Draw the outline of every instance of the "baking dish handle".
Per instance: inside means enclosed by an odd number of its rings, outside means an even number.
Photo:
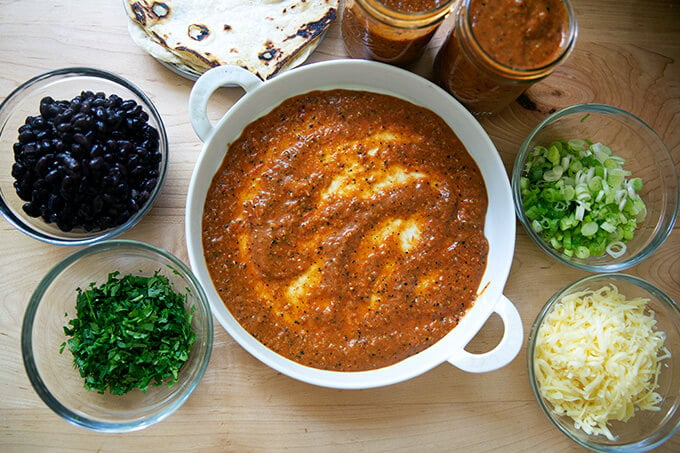
[[[502,295],[494,308],[494,312],[498,314],[504,325],[504,333],[498,345],[490,351],[480,354],[473,354],[463,349],[454,357],[448,359],[448,362],[464,371],[478,373],[493,371],[502,367],[510,363],[518,355],[523,343],[523,328],[521,319],[518,311],[511,301]]]
[[[221,87],[226,87],[239,86],[248,92],[260,86],[264,82],[255,75],[242,67],[233,65],[226,65],[213,68],[207,71],[200,76],[195,83],[190,93],[189,100],[189,114],[192,126],[198,137],[205,143],[213,131],[213,126],[208,118],[207,109],[209,99],[215,91]]]

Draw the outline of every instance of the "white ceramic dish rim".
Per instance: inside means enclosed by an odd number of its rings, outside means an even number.
[[[509,181],[501,160],[491,140],[476,119],[453,98],[436,85],[417,75],[389,65],[365,60],[336,60],[306,65],[278,76],[264,83],[247,71],[235,66],[224,66],[212,69],[199,78],[190,95],[189,108],[192,125],[204,144],[190,181],[187,198],[185,225],[188,255],[192,269],[206,290],[215,318],[243,348],[270,367],[290,377],[319,386],[347,389],[363,389],[393,384],[412,378],[446,361],[468,372],[487,372],[503,367],[516,357],[523,343],[523,326],[517,309],[502,293],[512,263],[515,239],[514,209]],[[276,354],[245,331],[227,309],[214,287],[205,264],[201,236],[202,212],[208,188],[227,151],[226,145],[238,137],[245,126],[266,113],[289,97],[311,91],[338,88],[379,92],[396,96],[426,107],[438,114],[452,127],[480,167],[486,183],[489,200],[485,233],[489,241],[489,253],[487,266],[476,302],[455,328],[441,340],[423,351],[388,367],[365,371],[351,372],[328,371],[305,366]],[[483,354],[471,354],[464,348],[495,312],[505,325],[503,337],[495,348]],[[246,92],[213,128],[207,115],[208,99],[220,86],[241,86]]]

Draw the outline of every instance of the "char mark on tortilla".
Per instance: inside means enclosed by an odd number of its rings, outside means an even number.
[[[332,23],[336,16],[336,9],[330,9],[326,15],[316,21],[309,22],[299,28],[296,34],[289,37],[285,39],[291,39],[297,36],[307,39],[309,39],[318,35],[328,28],[328,26]]]
[[[136,2],[131,5],[131,10],[134,15],[135,19],[142,25],[146,25],[146,19],[145,8],[138,2]]]
[[[188,37],[196,41],[202,41],[210,35],[210,30],[206,25],[200,24],[191,24],[188,28]]]
[[[170,8],[166,3],[160,2],[154,2],[151,8],[151,10],[156,17],[160,19],[164,18],[168,16],[170,12]]]

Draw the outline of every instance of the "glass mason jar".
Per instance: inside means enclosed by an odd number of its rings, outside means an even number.
[[[458,0],[346,0],[343,8],[341,29],[345,47],[350,57],[375,60],[399,66],[406,66],[416,61],[422,54],[430,39],[452,8],[452,4]]]
[[[533,84],[551,74],[560,63],[564,61],[574,47],[577,35],[577,24],[572,8],[567,0],[463,0],[456,13],[453,27],[436,56],[433,71],[434,80],[448,91],[473,113],[479,115],[496,113],[515,100]]]

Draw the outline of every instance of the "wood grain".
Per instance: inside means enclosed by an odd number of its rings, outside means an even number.
[[[533,398],[527,381],[524,350],[509,366],[494,372],[472,376],[445,363],[410,381],[388,387],[361,391],[342,391],[320,388],[294,381],[266,367],[243,350],[217,324],[212,359],[202,383],[184,406],[163,422],[139,432],[118,435],[94,433],[69,425],[49,410],[36,395],[24,373],[20,344],[20,326],[30,294],[50,267],[74,250],[39,243],[25,236],[2,220],[0,224],[0,429],[0,451],[336,451],[581,451],[548,422]],[[58,67],[91,66],[115,72],[134,82],[150,96],[166,122],[170,143],[169,177],[156,204],[142,222],[123,236],[158,244],[187,262],[184,234],[184,207],[189,178],[202,146],[189,124],[187,104],[192,82],[172,73],[135,46],[128,34],[122,2],[97,0],[85,2],[22,0],[0,0],[0,100],[29,77]],[[662,136],[678,168],[680,155],[680,3],[676,0],[573,0],[580,27],[578,43],[570,59],[552,75],[527,92],[533,108],[515,103],[498,115],[480,120],[498,149],[508,172],[524,137],[549,112],[574,103],[597,102],[613,104],[636,113]],[[531,242],[518,224],[515,257],[505,292],[519,310],[527,331],[544,301],[563,285],[587,274],[550,260]],[[676,226],[666,243],[648,260],[628,271],[658,285],[676,300],[680,300],[680,227]],[[346,57],[337,21],[308,62]],[[473,351],[492,349],[501,335],[502,324],[492,317],[470,346]],[[222,89],[209,105],[210,118],[217,119],[243,94],[237,89]],[[432,58],[451,24],[448,19],[413,71],[428,77]],[[676,435],[658,451],[680,451],[680,435]]]

